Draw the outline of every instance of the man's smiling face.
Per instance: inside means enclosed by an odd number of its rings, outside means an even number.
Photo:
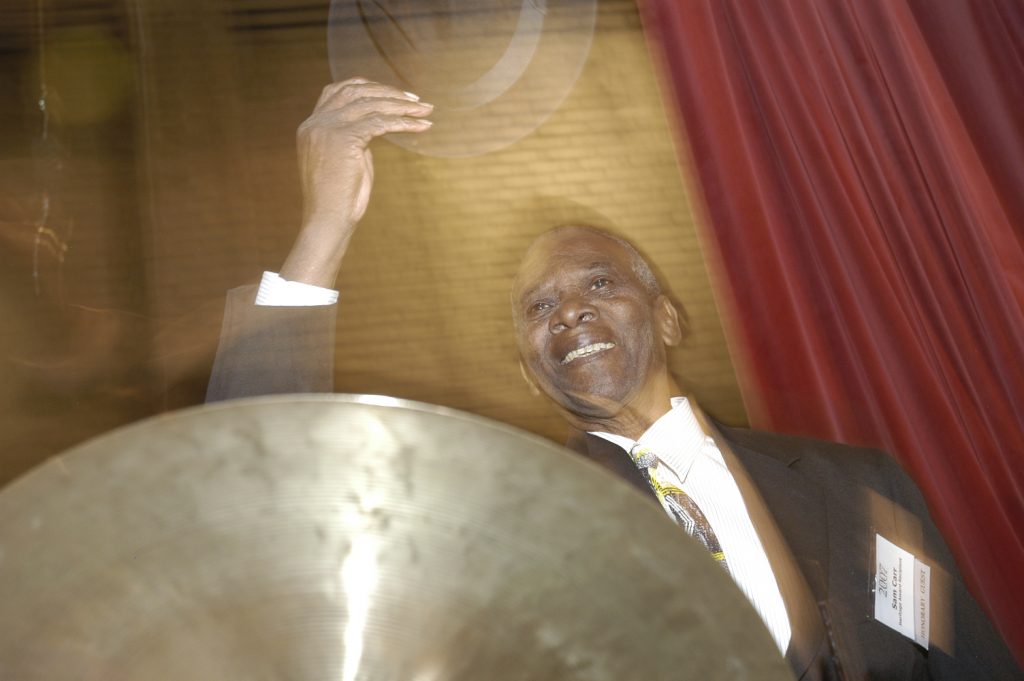
[[[652,384],[666,377],[665,345],[678,342],[679,329],[671,303],[637,275],[633,255],[617,241],[597,231],[585,228],[563,227],[544,234],[531,245],[523,259],[512,290],[513,315],[516,326],[517,342],[526,375],[535,385],[569,413],[587,420],[615,418],[622,410],[637,401]]]

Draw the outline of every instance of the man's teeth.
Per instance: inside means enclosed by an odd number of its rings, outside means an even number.
[[[609,342],[604,342],[600,343],[594,343],[569,352],[561,361],[562,365],[568,364],[578,358],[583,357],[605,350],[614,348],[616,344]]]

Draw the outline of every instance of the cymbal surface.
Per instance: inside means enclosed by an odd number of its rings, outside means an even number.
[[[755,613],[725,573],[650,502],[568,451],[515,429],[451,410],[369,396],[286,396],[216,404],[150,419],[81,445],[50,461],[0,492],[0,678],[29,681],[163,679],[451,680],[789,679],[788,669]]]

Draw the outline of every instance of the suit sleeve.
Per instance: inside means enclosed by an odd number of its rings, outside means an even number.
[[[337,306],[289,307],[255,306],[256,286],[244,286],[228,292],[221,334],[206,397],[207,402],[259,395],[287,393],[331,392],[333,384],[334,331]]]

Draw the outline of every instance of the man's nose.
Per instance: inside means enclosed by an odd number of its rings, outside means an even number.
[[[590,322],[596,319],[598,315],[596,309],[582,298],[574,296],[565,300],[560,304],[556,314],[551,317],[550,327],[551,332],[555,333],[574,328],[580,324]]]

